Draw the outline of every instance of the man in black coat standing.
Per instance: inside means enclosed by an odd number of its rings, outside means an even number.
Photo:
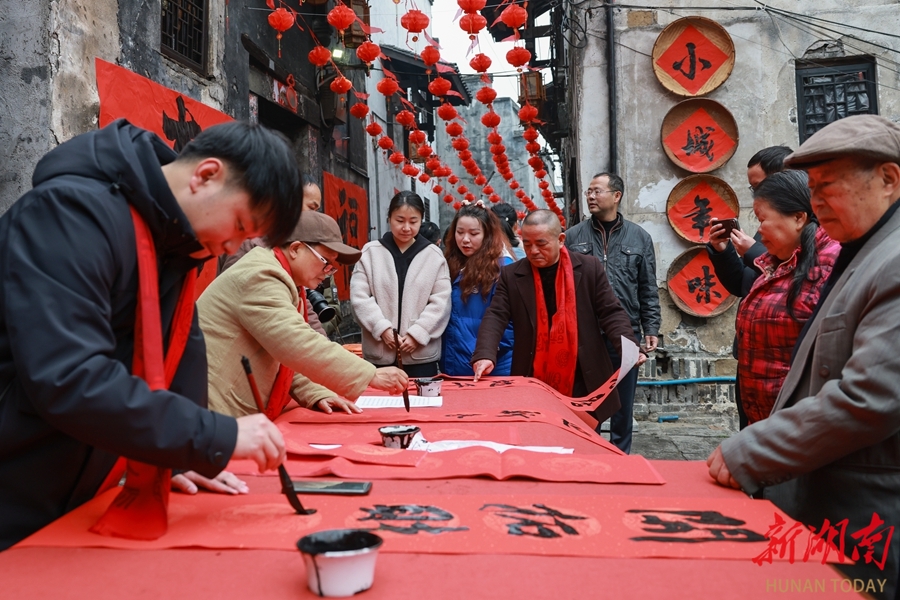
[[[538,377],[566,395],[581,397],[595,390],[608,380],[614,370],[601,332],[606,332],[616,350],[621,352],[621,336],[634,340],[630,320],[610,287],[603,265],[596,258],[567,252],[563,245],[566,235],[562,232],[557,216],[549,210],[539,210],[528,215],[522,225],[522,239],[527,259],[502,267],[495,294],[481,324],[472,361],[476,381],[493,370],[500,339],[509,322],[513,323],[514,339],[511,375]],[[576,350],[570,361],[559,361],[560,357],[568,354],[563,344],[560,351],[547,353],[554,363],[549,369],[540,355],[541,344],[560,336],[557,328],[568,314],[577,331]],[[590,414],[601,422],[620,409],[618,394],[614,391]],[[539,374],[546,369],[551,377],[558,366],[572,380],[567,389],[562,389]],[[572,298],[566,294],[564,281],[569,268],[572,278]],[[544,306],[537,302],[538,281]],[[643,353],[639,358],[639,364],[647,360]],[[560,291],[567,296],[564,301],[560,296]]]
[[[207,258],[236,251],[244,239],[265,234],[278,244],[290,233],[300,214],[299,171],[287,140],[263,127],[235,122],[206,129],[178,155],[153,134],[120,120],[58,146],[37,163],[32,188],[0,218],[0,482],[0,550],[8,547],[93,497],[120,456],[154,466],[196,472],[199,479],[216,477],[231,458],[252,458],[262,470],[275,468],[284,458],[284,443],[276,427],[261,414],[235,419],[207,411],[207,371],[205,346],[196,315],[175,319],[176,306],[194,306],[188,295],[179,303],[180,290]],[[143,307],[158,305],[163,340],[175,339],[173,323],[183,323],[180,345],[183,350],[167,388],[152,390],[144,379],[132,374],[133,365],[152,361],[134,357],[136,313],[139,296]],[[148,302],[144,285],[138,294],[139,222],[145,223],[150,243],[143,245],[155,247],[158,291]]]

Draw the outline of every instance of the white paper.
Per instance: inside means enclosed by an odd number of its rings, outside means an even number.
[[[361,396],[356,400],[356,405],[363,409],[386,408],[404,408],[404,404],[402,396]],[[422,408],[425,407],[442,407],[442,396],[428,397],[414,395],[410,395],[410,407]]]
[[[631,339],[621,336],[621,344],[622,348],[621,359],[621,365],[619,369],[619,374],[616,381],[616,387],[624,377],[627,376],[638,360],[640,352],[639,346],[634,343]]]
[[[432,452],[442,452],[471,447],[486,447],[501,453],[512,449],[543,453],[572,454],[575,449],[552,446],[516,446],[482,440],[446,440],[435,442],[427,442],[419,431],[414,437],[408,449],[413,450]]]

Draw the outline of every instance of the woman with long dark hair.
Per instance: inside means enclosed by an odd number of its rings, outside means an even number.
[[[439,248],[418,234],[425,212],[424,202],[416,193],[404,190],[393,196],[388,209],[389,230],[379,240],[366,243],[350,281],[351,308],[361,328],[363,357],[377,366],[393,365],[400,353],[404,370],[411,377],[430,377],[438,374],[438,364],[441,354],[441,338],[450,316],[450,280],[446,262]]]
[[[452,285],[450,322],[443,336],[442,371],[449,375],[474,375],[470,364],[482,318],[492,299],[502,266],[513,262],[511,258],[503,256],[505,236],[501,228],[500,220],[480,202],[467,204],[460,208],[447,231],[444,241],[444,254],[448,264]],[[511,323],[506,330],[500,344],[494,375],[509,375],[511,367],[513,338]]]
[[[770,175],[754,191],[754,211],[760,223],[759,230],[760,239],[767,251],[754,261],[761,274],[753,283],[740,305],[737,316],[738,376],[739,395],[747,423],[751,424],[768,416],[789,370],[792,351],[804,325],[811,316],[840,249],[839,244],[830,238],[820,226],[811,208],[807,176],[805,172],[788,170]]]

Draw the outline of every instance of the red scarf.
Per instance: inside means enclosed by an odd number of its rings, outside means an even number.
[[[560,249],[559,265],[557,271],[555,283],[557,309],[551,325],[545,301],[540,274],[533,265],[532,270],[535,283],[535,297],[537,309],[537,320],[536,343],[533,367],[534,376],[566,396],[571,396],[577,362],[578,342],[576,300],[572,263],[567,250],[563,245]]]
[[[135,231],[139,280],[139,290],[136,309],[135,340],[132,374],[145,380],[151,391],[168,389],[175,375],[189,337],[193,318],[197,269],[192,269],[186,276],[178,299],[169,337],[169,351],[164,357],[156,251],[148,226],[134,208],[130,208]],[[127,476],[123,488],[91,530],[102,535],[144,540],[155,540],[167,532],[167,507],[170,488],[171,470],[133,460],[126,459]],[[115,485],[121,477],[121,471],[114,467],[101,489],[111,482]]]
[[[274,420],[281,412],[290,400],[290,393],[294,372],[283,364],[279,366],[279,370],[272,388],[268,402],[266,406],[265,414],[270,420]],[[274,248],[274,255],[292,279],[292,270],[288,261],[281,248]],[[299,301],[298,308],[298,312],[306,317],[304,294],[302,288],[298,288]]]

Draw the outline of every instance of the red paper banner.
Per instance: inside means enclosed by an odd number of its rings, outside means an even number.
[[[657,61],[657,65],[688,91],[692,94],[696,94],[703,86],[728,60],[728,56],[703,34],[694,27],[689,25],[663,53]]]
[[[702,181],[693,187],[673,205],[669,212],[671,224],[690,240],[696,243],[706,243],[709,239],[709,229],[712,218],[723,220],[738,217],[732,209],[708,183]]]
[[[721,126],[706,110],[699,108],[674,129],[664,140],[665,145],[669,148],[685,168],[693,172],[707,172],[718,157],[726,155],[735,145],[735,141],[727,134]]]
[[[336,220],[341,230],[344,243],[356,248],[361,249],[368,241],[369,226],[368,209],[368,197],[366,192],[363,188],[335,176],[327,172],[323,172],[324,182],[323,196],[324,212]],[[337,285],[339,300],[349,300],[349,284],[352,271],[352,267],[343,267],[334,276]]]
[[[114,489],[71,512],[20,543],[17,547],[95,547],[129,549],[203,548],[230,549],[272,549],[296,552],[295,541],[310,532],[333,528],[367,528],[384,537],[383,553],[499,554],[599,557],[650,557],[751,560],[767,553],[769,545],[766,534],[779,518],[791,527],[796,523],[768,501],[745,498],[664,498],[633,496],[566,496],[535,493],[511,495],[380,495],[375,491],[367,497],[307,497],[303,500],[319,510],[311,516],[296,515],[283,496],[269,494],[231,495],[203,494],[191,495],[173,494],[169,505],[169,533],[152,542],[100,536],[88,531],[118,491]],[[774,561],[787,561],[789,556],[774,555]],[[838,558],[832,551],[827,560],[834,562]],[[823,560],[821,551],[812,560]]]
[[[707,315],[713,312],[724,301],[728,298],[729,294],[720,283],[707,253],[704,251],[699,253],[673,276],[669,282],[669,287],[684,303],[693,308],[697,315]]]

